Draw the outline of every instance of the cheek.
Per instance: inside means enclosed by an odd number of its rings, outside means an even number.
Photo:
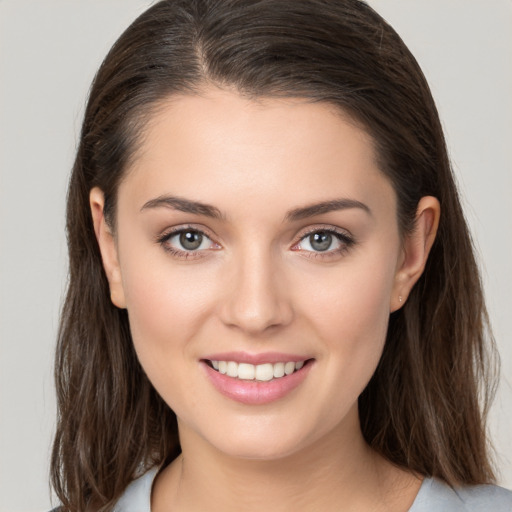
[[[130,329],[135,350],[140,363],[150,381],[171,409],[187,418],[186,412],[200,402],[201,396],[197,394],[197,387],[188,386],[186,394],[175,392],[182,389],[196,370],[192,339],[201,330],[205,314],[205,288],[198,290],[178,273],[159,273],[145,267],[143,271],[134,273],[126,271],[125,286]]]
[[[379,362],[385,342],[389,318],[389,305],[393,284],[395,263],[394,259],[373,258],[372,260],[359,261],[357,265],[348,265],[346,270],[340,267],[324,283],[336,283],[336,285],[320,286],[321,280],[310,280],[305,285],[310,291],[308,299],[302,303],[302,308],[310,311],[308,318],[317,336],[323,343],[324,348],[326,385],[335,381],[341,384],[324,391],[334,396],[339,395],[341,387],[347,400],[355,400],[367,384]],[[343,408],[349,405],[339,401],[339,407]]]
[[[388,263],[381,260],[380,264],[357,265],[347,266],[346,270],[342,268],[331,274],[323,283],[319,280],[312,279],[305,284],[305,288],[309,289],[309,295],[300,294],[307,297],[307,304],[302,305],[314,312],[312,319],[325,334],[325,338],[332,341],[357,340],[361,343],[365,340],[371,343],[372,333],[380,340],[385,334],[389,316],[389,308],[394,276],[393,272],[394,266],[392,262]]]
[[[210,281],[204,277],[199,269],[182,268],[170,265],[166,255],[157,255],[152,261],[148,259],[147,252],[143,255],[133,251],[122,263],[123,285],[133,342],[141,363],[151,380],[169,379],[171,373],[176,374],[176,369],[171,369],[172,362],[186,355],[191,349],[189,341],[203,328],[212,300],[213,288]]]

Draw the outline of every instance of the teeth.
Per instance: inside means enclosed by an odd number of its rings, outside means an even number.
[[[293,362],[287,362],[284,367],[285,374],[288,375],[289,375],[295,371],[295,363]]]
[[[236,362],[230,361],[228,362],[227,363],[227,370],[226,374],[230,377],[237,377],[238,375],[238,365]]]
[[[304,361],[294,362],[279,362],[274,364],[268,363],[258,365],[254,365],[246,363],[237,363],[233,361],[211,361],[213,368],[222,374],[226,374],[230,377],[237,378],[244,380],[271,381],[274,378],[280,378],[286,375],[290,375],[304,366]]]
[[[253,380],[255,377],[255,366],[251,364],[241,363],[239,364],[238,365],[238,372],[237,377],[241,379],[248,380]]]
[[[273,365],[274,366],[273,371],[273,375],[275,378],[279,378],[284,376],[285,374],[285,364],[281,362]]]
[[[273,365],[269,363],[266,364],[258,365],[254,368],[256,368],[255,373],[255,380],[264,381],[268,381],[272,379],[273,377]]]

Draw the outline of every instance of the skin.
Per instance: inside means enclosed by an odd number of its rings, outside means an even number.
[[[102,190],[94,188],[90,196],[93,218],[114,305],[128,310],[134,344],[141,363],[153,385],[177,415],[183,454],[157,476],[152,495],[153,512],[211,510],[338,510],[341,502],[344,510],[409,510],[422,480],[380,459],[364,442],[358,420],[357,399],[374,372],[382,352],[390,313],[402,306],[422,272],[437,229],[440,205],[435,198],[425,197],[419,202],[414,233],[402,239],[396,222],[396,197],[392,185],[377,167],[371,138],[354,122],[329,105],[297,99],[248,100],[235,92],[210,88],[199,95],[176,96],[162,104],[148,126],[140,150],[120,186],[115,233],[104,221]],[[223,396],[207,379],[200,360],[211,353],[235,350],[253,354],[270,351],[298,354],[313,361],[306,379],[282,399],[263,405],[245,405]],[[219,219],[148,202],[166,195],[209,204],[220,211]],[[348,207],[291,220],[290,212],[313,204],[340,199],[356,200],[367,207]],[[186,252],[176,236],[162,240],[174,228],[198,229],[207,235],[199,250]],[[334,230],[353,241],[334,237],[328,251],[316,251],[308,235],[327,229]]]

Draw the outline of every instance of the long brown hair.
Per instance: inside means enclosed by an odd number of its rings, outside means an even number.
[[[494,481],[486,440],[485,417],[493,388],[488,357],[493,346],[472,244],[462,212],[435,104],[418,64],[394,30],[364,2],[354,0],[162,0],[145,12],[125,31],[108,54],[93,82],[69,187],[67,221],[70,264],[69,286],[63,309],[57,348],[56,375],[59,415],[52,457],[52,483],[66,511],[110,510],[128,483],[148,467],[168,463],[180,452],[175,415],[155,391],[140,366],[131,341],[127,312],[112,305],[89,210],[89,191],[97,185],[105,192],[105,216],[115,230],[116,190],[137,149],[145,124],[159,103],[174,93],[193,93],[207,83],[230,87],[249,97],[302,97],[335,105],[362,124],[375,141],[381,171],[390,179],[398,196],[398,222],[403,235],[412,229],[417,203],[423,195],[438,197],[442,211],[439,231],[424,272],[404,307],[391,315],[384,353],[375,374],[359,399],[361,426],[367,443],[393,463],[416,472],[441,478],[450,484],[474,484]]]

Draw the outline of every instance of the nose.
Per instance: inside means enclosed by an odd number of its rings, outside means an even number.
[[[221,318],[224,324],[230,327],[239,329],[245,333],[253,336],[261,334],[267,331],[288,325],[293,317],[292,299],[282,273],[273,260],[271,255],[262,251],[252,250],[232,265],[229,274],[229,282],[226,286],[226,294],[220,306]]]

